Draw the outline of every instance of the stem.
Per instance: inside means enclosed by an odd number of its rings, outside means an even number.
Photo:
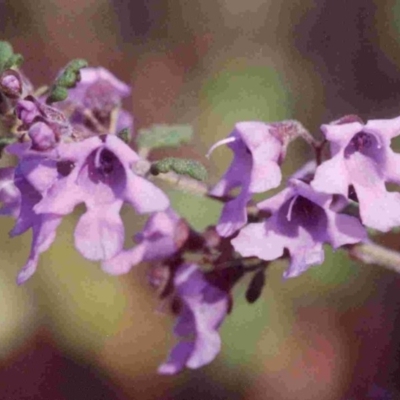
[[[110,118],[109,131],[112,134],[117,134],[116,130],[117,126],[118,118],[120,110],[120,107],[115,107],[111,112]]]
[[[400,253],[394,250],[389,249],[382,246],[378,244],[371,242],[366,243],[362,243],[356,244],[351,246],[349,250],[349,255],[353,258],[366,264],[374,264],[385,268],[395,272],[400,273]]]
[[[286,122],[290,122],[294,125],[293,126],[292,130],[296,133],[296,135],[301,137],[311,146],[315,149],[316,148],[320,147],[320,142],[314,138],[311,134],[299,121],[295,120],[291,121]]]
[[[179,175],[173,172],[166,173],[162,173],[155,176],[158,179],[174,184],[177,188],[188,191],[201,196],[207,196],[208,190],[209,190],[206,184],[204,183],[188,177]]]
[[[322,163],[322,154],[324,147],[327,142],[327,140],[323,140],[322,142],[318,143],[318,145],[313,146],[314,148],[315,155],[317,167],[318,166]]]

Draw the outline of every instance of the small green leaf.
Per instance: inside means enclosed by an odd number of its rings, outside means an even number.
[[[157,125],[153,125],[151,128],[139,130],[137,141],[139,148],[145,148],[150,149],[164,147],[178,147],[182,144],[190,141],[193,135],[193,128],[189,125],[168,125],[161,124]]]
[[[64,69],[63,71],[57,78],[50,90],[50,93],[47,99],[48,104],[65,100],[68,96],[68,91],[66,89],[75,87],[80,80],[80,69],[87,67],[88,65],[87,61],[82,59],[75,59],[70,62]]]
[[[199,162],[194,160],[169,157],[153,163],[151,167],[150,171],[153,175],[157,175],[161,173],[166,173],[172,171],[180,175],[185,175],[199,181],[203,181],[207,179],[207,172],[204,166]]]
[[[13,67],[17,67],[17,68],[21,66],[24,60],[23,56],[20,54],[14,54],[5,62],[4,67],[4,69],[9,69]]]
[[[14,54],[13,51],[11,44],[5,41],[0,41],[0,72],[1,72],[6,69],[9,69],[13,67],[20,67],[20,66],[23,62],[23,56],[20,54]]]
[[[88,67],[88,62],[84,59],[74,59],[68,64],[66,68],[70,69],[77,72],[81,69],[87,67]]]
[[[118,137],[128,145],[131,140],[131,133],[129,129],[130,128],[125,128],[123,129],[117,133],[117,137]]]
[[[52,88],[50,94],[47,99],[47,103],[50,104],[55,102],[59,102],[65,100],[68,96],[68,91],[65,87],[59,86],[55,86],[53,87]]]

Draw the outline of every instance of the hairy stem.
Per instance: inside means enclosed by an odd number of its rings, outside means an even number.
[[[371,242],[366,243],[362,243],[356,244],[351,246],[349,250],[349,255],[353,258],[366,264],[374,264],[396,272],[400,274],[400,253],[394,250],[389,249],[382,246],[378,244]]]

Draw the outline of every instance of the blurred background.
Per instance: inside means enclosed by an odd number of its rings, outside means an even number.
[[[208,399],[329,400],[400,399],[400,280],[396,274],[350,261],[341,250],[334,255],[327,250],[327,262],[290,281],[281,280],[285,263],[276,263],[269,269],[263,297],[252,306],[244,301],[245,284],[236,288],[234,310],[221,329],[224,350],[210,366],[171,377],[157,375],[156,370],[175,342],[172,336],[173,318],[158,312],[159,302],[146,282],[146,267],[140,266],[121,278],[106,276],[95,263],[85,262],[73,248],[73,231],[80,209],[62,224],[55,244],[42,256],[39,271],[22,287],[15,286],[15,276],[29,254],[30,234],[10,240],[11,219],[2,218],[0,233],[0,399],[78,400],[83,399]],[[318,126],[347,114],[357,114],[364,119],[391,118],[399,115],[400,91],[400,0],[354,0],[221,0],[209,1],[191,0],[137,1],[117,0],[40,0],[33,2],[4,0],[0,2],[1,40],[8,40],[25,58],[23,69],[35,85],[48,84],[68,61],[81,56],[93,66],[102,65],[133,86],[133,97],[124,106],[134,114],[137,130],[155,123],[192,123],[197,139],[179,151],[208,165],[211,184],[216,182],[231,160],[228,149],[219,148],[209,162],[203,157],[211,145],[228,134],[236,121],[298,119],[318,137]],[[166,186],[175,208],[199,230],[217,221],[221,206],[212,201],[182,194]],[[312,153],[299,142],[291,147],[284,170],[289,175]],[[128,232],[135,232],[141,223],[130,210],[124,210]],[[399,237],[389,233],[379,238],[380,243],[400,250]]]

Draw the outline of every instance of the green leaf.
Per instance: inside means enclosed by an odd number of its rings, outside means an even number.
[[[47,99],[47,103],[52,104],[50,103],[59,102],[65,100],[68,96],[68,91],[65,87],[59,86],[54,86],[51,90],[50,94]]]
[[[0,41],[0,73],[4,70],[9,69],[13,67],[20,67],[23,62],[23,56],[20,54],[14,54],[13,51],[11,44],[5,41]]]
[[[189,125],[168,125],[161,124],[157,125],[154,125],[148,129],[139,130],[137,141],[139,148],[145,148],[150,149],[164,147],[178,147],[182,144],[189,142],[193,135],[193,128]]]
[[[70,62],[64,69],[63,71],[58,77],[50,90],[50,93],[47,99],[47,103],[52,103],[62,101],[68,97],[68,93],[67,89],[75,87],[80,80],[80,69],[87,67],[88,65],[87,61],[82,59],[75,59]]]
[[[4,41],[0,41],[0,72],[5,69],[5,65],[10,58],[13,54],[13,49],[10,43]]]
[[[132,136],[130,131],[129,128],[125,128],[123,129],[117,133],[117,136],[123,141],[127,144],[129,144],[131,140]]]
[[[9,69],[13,67],[17,67],[17,68],[21,66],[24,60],[23,56],[20,54],[13,54],[6,62],[4,66],[4,69]]]
[[[185,175],[199,181],[203,181],[207,179],[207,172],[204,166],[199,162],[194,160],[171,157],[169,157],[153,163],[151,167],[150,171],[153,175],[157,175],[161,173],[166,173],[172,171],[180,175]]]

